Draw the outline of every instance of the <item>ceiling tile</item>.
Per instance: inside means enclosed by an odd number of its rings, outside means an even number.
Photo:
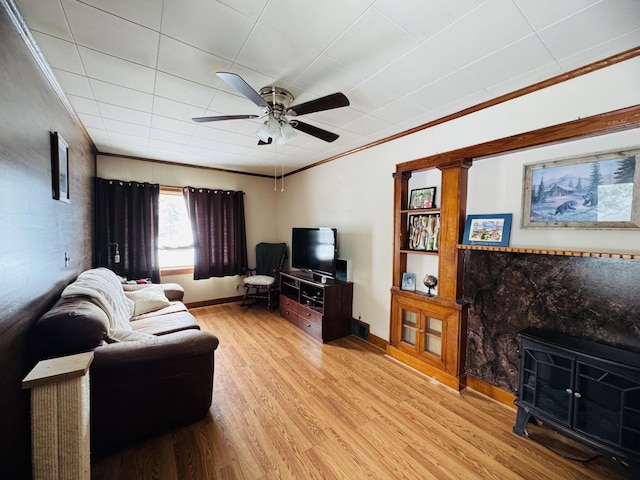
[[[431,84],[408,97],[430,110],[441,108],[451,103],[460,99],[464,99],[483,90],[470,76],[463,72],[459,71]]]
[[[190,119],[201,115],[203,111],[201,108],[195,106],[173,101],[162,97],[155,97],[153,104],[153,114],[188,122]]]
[[[110,132],[124,133],[125,134],[142,137],[149,138],[149,127],[119,121],[115,120],[105,119],[104,121],[105,129]]]
[[[235,10],[252,19],[257,20],[260,16],[269,0],[217,0],[221,3]]]
[[[149,126],[151,121],[151,114],[146,112],[141,112],[141,111],[103,103],[97,103],[100,114],[105,119],[113,119],[145,126]]]
[[[162,97],[184,103],[201,107],[209,104],[216,92],[215,89],[171,75],[159,71],[156,76],[155,89],[155,94]]]
[[[246,41],[236,61],[239,65],[256,70],[273,78],[276,84],[289,83],[299,75],[320,53],[292,38],[287,36],[268,25],[258,24]]]
[[[76,1],[62,0],[67,19],[73,31],[75,41],[80,45],[123,59],[146,66],[155,67],[156,63],[159,33],[98,9]]]
[[[292,85],[304,92],[301,97],[296,99],[294,103],[303,102],[306,96],[308,100],[340,91],[345,92],[356,86],[365,80],[367,76],[359,72],[353,70],[323,55],[321,55],[311,64],[294,80]]]
[[[87,75],[92,78],[101,80],[112,84],[121,86],[144,92],[153,93],[155,77],[155,70],[151,68],[143,66],[83,47],[79,47],[78,50]]]
[[[218,71],[226,71],[232,66],[230,62],[221,58],[188,45],[163,35],[160,39],[160,45],[158,59],[158,69],[163,72],[203,85],[213,87],[217,86],[219,82],[218,77],[214,74]]]
[[[139,136],[131,135],[125,133],[121,133],[110,131],[109,136],[113,145],[123,145],[144,146],[144,147],[148,146],[148,138]],[[139,155],[144,156],[145,155]]]
[[[85,3],[93,6],[100,10],[107,12],[122,18],[126,18],[132,22],[157,31],[160,30],[161,18],[163,6],[163,0],[137,0],[133,1],[129,0],[81,0]]]
[[[32,33],[36,31],[65,40],[72,42],[73,38],[65,17],[61,4],[58,2],[36,2],[32,0],[16,0],[16,4],[24,17],[29,18],[29,27]]]
[[[100,116],[100,112],[97,104],[95,100],[77,96],[69,94],[67,96],[75,111],[80,114],[81,113],[97,116]]]
[[[97,101],[110,104],[147,112],[151,111],[153,103],[153,96],[148,93],[142,92],[93,79],[90,79],[91,88]]]
[[[89,98],[93,98],[93,94],[88,80],[86,76],[80,75],[62,70],[58,69],[52,69],[56,78],[60,83],[65,92],[69,94]]]
[[[559,65],[560,63],[566,72],[590,63],[595,59],[603,59],[620,52],[635,48],[640,45],[640,29],[639,29],[624,35],[616,38],[563,58],[559,60]]]
[[[162,21],[162,33],[177,40],[230,61],[235,59],[243,45],[244,40],[254,27],[255,21],[239,12],[219,2],[203,2],[199,0],[165,0]]]
[[[196,122],[177,120],[156,115],[153,115],[151,121],[152,128],[162,130],[176,134],[192,136],[197,127]]]
[[[292,2],[288,0],[271,0],[268,4],[261,19],[264,24],[270,25],[299,42],[307,45],[318,51],[323,51],[346,29],[358,19],[369,7],[372,2],[365,0],[351,0],[347,2],[343,0],[324,0],[320,2]]]
[[[565,0],[561,1],[553,0],[537,0],[533,2],[529,0],[514,0],[534,29],[539,30],[561,21],[570,16],[592,6],[602,0]]]
[[[102,119],[100,116],[81,113],[78,114],[83,124],[86,128],[100,129],[104,130],[104,124]]]
[[[85,73],[77,48],[73,43],[54,37],[36,32],[33,32],[33,36],[46,59],[50,67],[82,75],[86,74]]]
[[[562,59],[629,33],[640,29],[640,0],[612,0],[608,2],[601,2],[589,8],[585,9],[566,19],[540,31],[539,36],[557,59]],[[610,3],[615,3],[615,8],[610,8]],[[566,38],[571,38],[570,43]]]
[[[341,37],[324,52],[329,57],[340,63],[365,75],[370,76],[382,69],[418,45],[418,41],[375,9],[370,9],[365,12]],[[368,55],[363,52],[375,51],[375,55]]]
[[[517,7],[509,0],[494,0],[485,3],[428,40],[431,47],[449,60],[454,66],[461,68],[530,35],[533,30]]]
[[[491,54],[467,66],[463,70],[479,84],[486,89],[522,75],[523,71],[540,69],[548,65],[557,65],[554,59],[537,36],[533,34],[521,40]]]
[[[412,50],[373,76],[372,79],[394,90],[408,93],[416,90],[454,72],[456,68],[448,62],[446,57],[442,56],[439,52],[435,51],[430,44],[425,43]]]
[[[487,0],[457,0],[453,2],[449,0],[430,0],[426,2],[422,0],[381,0],[375,3],[375,8],[395,22],[418,40],[424,41],[458,20],[462,16],[466,15]]]

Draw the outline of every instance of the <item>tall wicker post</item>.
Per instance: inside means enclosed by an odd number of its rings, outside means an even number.
[[[89,379],[88,370],[93,358],[93,353],[89,352],[52,359],[39,362],[22,382],[22,389],[31,389],[31,424],[33,480],[90,480],[89,395]]]

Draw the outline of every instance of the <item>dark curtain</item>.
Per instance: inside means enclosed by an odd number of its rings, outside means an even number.
[[[96,178],[96,247],[97,265],[107,267],[120,275],[132,280],[149,278],[155,283],[160,283],[160,274],[158,260],[158,217],[160,188],[160,184],[129,182]],[[120,262],[115,264],[116,246],[119,250]]]
[[[189,187],[184,187],[183,191],[192,227],[194,242],[194,279],[202,279],[245,274],[248,266],[247,258],[246,238],[243,191],[233,191],[213,190]]]

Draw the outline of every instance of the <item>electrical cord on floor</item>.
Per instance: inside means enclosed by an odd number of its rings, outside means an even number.
[[[602,457],[602,454],[597,454],[591,457],[586,459],[582,459],[573,457],[566,455],[530,436],[527,430],[525,428],[525,433],[526,437],[535,442],[543,447],[564,458],[571,461],[583,463],[588,463],[598,458]]]

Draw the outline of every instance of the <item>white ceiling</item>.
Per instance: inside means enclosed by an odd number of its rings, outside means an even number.
[[[640,0],[157,0],[15,0],[18,7],[46,59],[99,152],[272,175],[276,159],[289,172],[439,118],[462,109],[640,45]],[[300,120],[341,135],[331,144],[300,132],[288,145],[258,146],[255,134],[262,120],[235,120],[197,125],[189,119],[198,116],[263,113],[257,106],[214,75],[218,70],[237,73],[256,90],[272,84],[291,90],[297,104],[341,90],[350,100],[351,106],[303,116]]]

